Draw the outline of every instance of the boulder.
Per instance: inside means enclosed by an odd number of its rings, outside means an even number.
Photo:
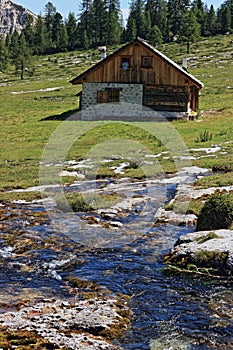
[[[182,269],[189,269],[191,268],[201,273],[203,268],[207,271],[216,275],[231,275],[233,268],[233,230],[220,229],[222,230],[204,231],[197,232],[181,235],[175,243],[173,249],[163,256],[164,261],[169,264]]]
[[[159,208],[156,213],[155,218],[155,223],[168,223],[177,225],[182,226],[191,226],[195,225],[197,220],[197,216],[193,214],[186,214],[176,213],[172,211],[166,210],[162,208]]]

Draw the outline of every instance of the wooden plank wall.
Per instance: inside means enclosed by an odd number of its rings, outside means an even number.
[[[137,46],[132,45],[128,47],[118,55],[113,57],[113,58],[99,67],[88,75],[85,82],[106,82],[129,83],[140,83],[148,85],[168,85],[185,86],[187,78],[184,76],[177,70],[168,63],[152,52],[140,44],[136,44]],[[142,67],[142,56],[151,57],[152,66],[149,68]],[[128,57],[130,60],[130,68],[126,71],[123,70],[121,65],[123,57]]]
[[[157,110],[185,112],[187,111],[188,95],[187,89],[184,87],[172,87],[162,86],[158,87],[146,86],[144,93],[144,105],[145,105],[155,110]]]

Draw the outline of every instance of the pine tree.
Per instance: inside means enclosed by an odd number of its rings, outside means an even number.
[[[219,9],[218,8],[217,15],[217,21],[221,29],[221,31],[224,35],[225,34],[232,31],[231,22],[231,13],[230,8],[227,3],[223,3]]]
[[[50,2],[48,2],[45,6],[45,15],[44,19],[47,31],[46,46],[46,52],[51,53],[54,51],[53,31],[54,21],[55,15],[57,11],[56,12],[56,7]]]
[[[34,30],[34,46],[33,44],[34,49],[34,53],[38,55],[41,55],[45,53],[47,45],[47,32],[45,23],[42,17],[38,15]]]
[[[91,23],[90,21],[91,26],[92,46],[96,47],[97,46],[106,44],[107,40],[108,32],[108,17],[107,4],[106,0],[94,0],[92,5],[91,8]]]
[[[118,44],[120,41],[121,36],[123,27],[121,25],[120,7],[120,3],[119,0],[108,0],[108,29],[107,44],[113,45],[114,44]]]
[[[146,34],[146,26],[144,13],[145,5],[145,1],[143,0],[132,0],[131,3],[130,7],[130,11],[129,18],[131,17],[133,20],[136,26],[136,36],[138,36],[144,38],[145,38]]]
[[[84,29],[88,30],[90,25],[89,21],[90,17],[91,8],[93,0],[83,0],[81,6],[80,12],[80,16],[79,18],[80,22],[82,22]]]
[[[201,27],[201,35],[204,36],[210,35],[208,22],[209,10],[207,5],[205,3],[204,8],[203,23]]]
[[[57,12],[56,12],[53,17],[53,19],[51,25],[51,34],[53,51],[55,52],[66,51],[68,46],[68,37],[67,33],[66,28],[63,22],[63,18],[61,14]]]
[[[184,14],[182,19],[182,23],[178,31],[179,39],[182,42],[186,42],[187,44],[187,53],[189,53],[189,44],[192,42],[196,42],[200,35],[200,26],[192,10],[188,11]]]
[[[22,31],[27,42],[30,48],[33,49],[34,42],[34,38],[33,31],[34,30],[33,25],[33,17],[29,14],[27,14],[25,20],[24,27]]]
[[[5,38],[0,36],[0,71],[3,72],[7,69],[9,61],[8,50],[7,46],[6,45],[6,40],[4,39]]]
[[[205,6],[202,0],[194,0],[192,3],[192,8],[191,8],[196,18],[196,19],[200,26],[201,34],[202,35],[204,34],[205,24]]]
[[[80,11],[79,22],[77,28],[77,36],[78,46],[86,49],[90,47],[92,43],[92,22],[93,20],[91,12],[92,8],[92,0],[83,0],[81,6]],[[85,46],[84,43],[84,38],[85,40]]]
[[[19,40],[19,35],[17,31],[14,31],[11,37],[10,42],[9,50],[10,54],[10,58],[13,60],[17,58],[18,57],[20,53]]]
[[[77,22],[75,16],[75,14],[70,12],[66,21],[66,29],[68,37],[68,50],[72,50],[71,51],[77,48],[77,40],[78,42],[77,33]]]
[[[223,16],[223,21],[224,25],[223,28],[223,33],[225,34],[231,32],[231,12],[229,7],[227,7],[224,9]]]
[[[25,38],[24,34],[21,34],[19,38],[18,45],[19,43],[19,54],[18,56],[13,58],[12,61],[15,66],[15,68],[16,74],[20,74],[21,80],[22,78],[23,81],[24,77],[26,71],[31,76],[34,72],[34,68],[32,64],[32,58],[28,43],[27,42]]]
[[[89,47],[89,43],[88,36],[86,30],[83,31],[82,41],[83,49],[87,50]]]
[[[147,0],[145,7],[145,11],[150,13],[150,17],[151,23],[151,27],[156,26],[161,30],[162,35],[165,40],[168,38],[167,17],[167,4],[165,0]]]
[[[170,33],[169,34],[172,39],[174,39],[179,31],[182,24],[184,14],[186,13],[188,9],[190,4],[190,0],[168,0],[168,28]]]
[[[145,29],[144,39],[150,40],[150,37],[152,29],[151,19],[150,12],[145,10],[144,15],[145,21],[145,25],[144,29]]]
[[[134,20],[133,16],[129,15],[126,28],[125,37],[126,41],[130,41],[136,38],[137,34],[137,30],[135,18]]]
[[[155,25],[151,28],[151,30],[149,36],[149,38],[150,44],[154,46],[155,47],[160,47],[163,41],[162,34],[159,28]]]
[[[216,23],[217,19],[215,11],[213,5],[211,5],[209,10],[207,18],[208,22],[208,29],[210,34],[213,35],[214,35],[216,27]]]
[[[68,36],[66,27],[64,23],[62,23],[59,29],[57,37],[57,52],[66,52],[68,49]]]

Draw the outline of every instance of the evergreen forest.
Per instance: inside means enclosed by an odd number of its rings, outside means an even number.
[[[35,23],[30,15],[27,16],[23,31],[19,33],[15,31],[12,36],[0,37],[0,71],[5,72],[8,68],[9,64],[13,64],[23,80],[24,73],[33,74],[34,67],[30,63],[33,55],[40,55],[84,49],[96,48],[100,45],[118,45],[129,41],[138,36],[146,40],[152,45],[158,48],[164,43],[175,41],[187,44],[187,52],[189,48],[189,44],[195,42],[202,36],[214,36],[218,34],[233,33],[233,0],[226,0],[216,11],[213,5],[209,7],[201,0],[130,0],[129,15],[125,24],[123,18],[119,0],[83,0],[77,8],[78,15],[71,12],[65,20],[51,1],[47,3]]]

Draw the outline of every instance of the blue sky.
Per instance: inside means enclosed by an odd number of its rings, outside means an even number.
[[[69,12],[73,12],[77,15],[79,12],[79,5],[82,1],[74,0],[50,0],[52,3],[56,8],[58,12],[60,12],[63,16],[65,18],[67,17]],[[43,13],[44,8],[46,4],[47,4],[49,0],[12,0],[13,2],[23,6],[32,11],[33,13],[38,14],[41,12]],[[212,3],[213,4],[216,10],[224,1],[225,0],[204,0],[205,4],[206,2],[209,7]],[[125,16],[129,7],[129,0],[121,0],[121,7],[123,11]]]

